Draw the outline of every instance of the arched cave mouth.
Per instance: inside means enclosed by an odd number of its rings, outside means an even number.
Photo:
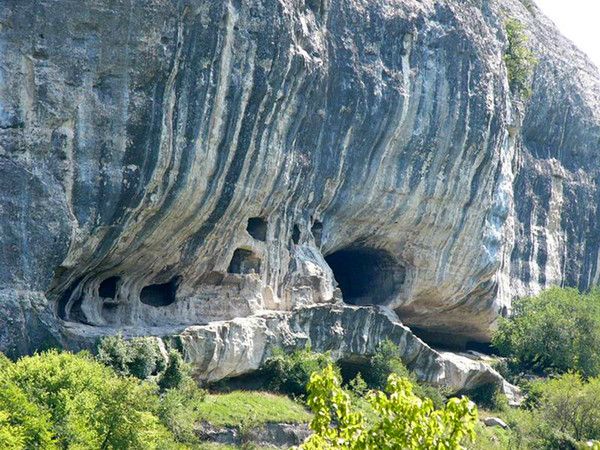
[[[397,262],[387,251],[365,247],[348,247],[327,255],[325,259],[332,270],[335,278],[341,291],[344,302],[353,305],[385,305],[396,296],[405,279],[405,267]]]
[[[99,286],[98,292],[100,297],[103,298],[115,299],[117,291],[117,285],[121,278],[117,276],[113,276],[104,280]]]
[[[144,304],[155,307],[161,307],[173,304],[176,300],[177,289],[180,281],[180,277],[174,277],[169,282],[162,284],[153,284],[143,288],[140,293],[140,301]]]

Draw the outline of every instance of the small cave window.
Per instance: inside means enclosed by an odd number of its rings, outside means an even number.
[[[261,263],[261,259],[252,251],[244,249],[237,249],[235,250],[228,268],[228,272],[234,274],[241,274],[260,273]]]
[[[99,288],[98,293],[101,298],[106,298],[115,299],[117,291],[117,284],[120,280],[120,277],[116,276],[113,276],[106,279],[100,284]]]
[[[396,296],[405,279],[405,268],[400,264],[386,251],[362,247],[350,247],[334,252],[324,258],[330,267],[341,291],[344,302],[355,305],[385,305]]]
[[[292,240],[295,245],[298,245],[301,237],[301,232],[299,227],[296,223],[293,228],[292,235]]]
[[[140,301],[145,304],[156,307],[161,307],[173,304],[176,300],[177,289],[180,282],[180,277],[174,277],[169,282],[162,284],[153,284],[143,288],[140,293]]]
[[[319,221],[315,221],[311,228],[311,232],[315,241],[315,246],[320,247],[322,242],[322,238],[323,224]]]
[[[264,218],[258,217],[253,217],[249,219],[248,218],[248,222],[246,230],[254,239],[261,241],[266,241],[267,234],[268,222]]]

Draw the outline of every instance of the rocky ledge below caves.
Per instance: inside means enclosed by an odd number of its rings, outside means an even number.
[[[418,337],[406,326],[401,323],[394,311],[386,307],[352,306],[341,304],[306,306],[289,312],[266,312],[247,317],[187,327],[182,330],[154,328],[140,329],[136,327],[122,329],[126,337],[138,335],[159,335],[162,344],[167,343],[181,350],[186,360],[194,366],[199,381],[210,382],[246,375],[256,371],[277,347],[289,351],[304,348],[309,344],[315,352],[328,352],[335,361],[355,363],[365,362],[383,340],[388,339],[398,346],[404,362],[419,380],[443,387],[454,393],[467,392],[484,385],[494,384],[502,388],[511,403],[519,403],[519,390],[504,380],[500,374],[474,353],[461,353],[434,349]],[[80,324],[73,324],[65,330],[68,342],[78,342],[81,348],[92,346],[101,334],[114,334],[114,330],[92,327]]]

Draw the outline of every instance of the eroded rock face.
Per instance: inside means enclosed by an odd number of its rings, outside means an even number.
[[[278,348],[291,350],[305,347],[309,342],[313,351],[330,353],[333,360],[368,363],[365,357],[372,356],[384,339],[388,339],[397,345],[403,360],[407,366],[419,379],[455,392],[468,391],[485,384],[496,384],[502,388],[512,401],[518,401],[518,390],[504,381],[500,374],[487,364],[472,357],[433,349],[412,333],[410,329],[400,322],[394,312],[384,307],[362,307],[338,305],[332,306],[327,305],[301,308],[289,313],[274,313],[190,327],[175,337],[177,347],[181,348],[184,355],[197,369],[197,374],[202,381],[214,381],[246,374],[255,370]]]
[[[264,321],[262,311],[286,311],[327,303],[378,304],[395,310],[403,322],[448,341],[486,340],[496,317],[509,311],[511,298],[557,283],[586,287],[598,280],[597,196],[600,86],[597,70],[534,9],[528,11],[519,1],[315,0],[184,1],[150,0],[135,2],[6,0],[0,6],[0,281],[2,300],[0,343],[3,350],[21,353],[47,344],[49,336],[66,345],[123,328],[162,334],[219,321]],[[512,15],[527,24],[538,59],[532,98],[521,105],[511,97],[502,56],[507,44],[502,22]]]

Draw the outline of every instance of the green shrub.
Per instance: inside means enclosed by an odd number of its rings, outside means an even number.
[[[499,386],[493,383],[489,383],[480,386],[468,392],[469,398],[476,403],[479,407],[497,411],[507,410],[508,406],[508,401]]]
[[[341,388],[340,378],[331,364],[324,369],[311,375],[308,387],[309,396],[307,403],[315,415],[310,425],[314,434],[307,439],[301,448],[305,450],[340,449],[400,449],[404,448],[450,450],[461,449],[464,442],[474,437],[474,428],[477,421],[477,410],[474,404],[466,398],[449,400],[443,409],[435,410],[431,400],[422,400],[413,394],[410,380],[391,373],[385,393],[380,391],[371,391],[366,398],[377,416],[373,423],[367,423],[362,414],[352,402],[352,397]]]
[[[382,390],[387,386],[387,380],[390,374],[394,373],[402,377],[411,377],[410,373],[404,364],[401,358],[398,346],[391,341],[387,339],[379,344],[375,353],[361,371],[365,381],[370,388]]]
[[[169,357],[167,365],[164,371],[160,376],[158,380],[158,385],[161,391],[165,391],[169,389],[177,389],[186,385],[191,378],[191,367],[183,361],[183,358],[179,352],[175,350],[171,350],[169,353]]]
[[[196,424],[202,419],[201,412],[202,405],[205,400],[206,394],[204,390],[198,388],[195,383],[191,378],[184,378],[177,389],[168,389],[163,393],[159,407],[158,414],[161,420],[173,434],[177,442],[196,443],[198,439],[195,432]]]
[[[164,359],[159,350],[155,339],[147,337],[139,337],[126,340],[120,335],[103,337],[97,345],[97,359],[104,364],[111,367],[118,373],[122,375],[132,375],[143,380],[156,373],[164,368]]]
[[[403,363],[398,346],[391,341],[387,339],[379,344],[375,353],[361,369],[361,374],[369,388],[383,390],[387,385],[387,381],[391,373],[395,374],[400,377],[409,378],[413,384],[412,390],[418,397],[425,398],[432,400],[436,408],[440,408],[446,403],[446,396],[444,392],[438,388],[424,383],[418,382],[415,377]]]
[[[560,434],[552,436],[552,438],[579,441],[600,439],[600,378],[591,378],[587,383],[577,374],[570,373],[562,375],[558,378],[537,382],[541,394],[538,408],[540,416],[547,425],[547,429],[556,431]]]
[[[528,39],[524,32],[524,27],[517,19],[510,19],[506,21],[505,26],[508,42],[508,47],[504,56],[504,60],[507,68],[509,83],[513,94],[519,95],[525,98],[531,97],[531,78],[537,61],[533,53],[527,46]]]
[[[272,390],[294,396],[304,396],[306,393],[306,387],[310,378],[311,373],[322,369],[332,362],[329,355],[313,352],[308,348],[301,350],[297,350],[290,354],[286,354],[280,349],[276,349],[271,357],[267,359],[261,368],[260,374],[265,381],[267,387]]]
[[[17,449],[20,439],[24,440],[25,448],[66,448],[89,449],[111,448],[144,449],[169,448],[173,442],[171,434],[160,421],[157,413],[159,402],[155,386],[149,383],[141,383],[135,379],[117,376],[113,371],[84,353],[78,355],[50,351],[35,356],[22,358],[15,363],[3,366],[0,371],[0,409],[2,420],[12,428],[4,428],[2,439],[6,440],[7,430],[11,430]],[[24,432],[19,434],[19,426]]]
[[[551,288],[534,297],[525,298],[515,302],[513,314],[510,318],[500,320],[498,328],[491,341],[501,354],[513,359],[519,369],[561,373],[572,371],[579,371],[585,376],[594,376],[600,374],[600,353],[596,351],[600,346],[600,292],[596,290],[584,295],[573,288]]]

